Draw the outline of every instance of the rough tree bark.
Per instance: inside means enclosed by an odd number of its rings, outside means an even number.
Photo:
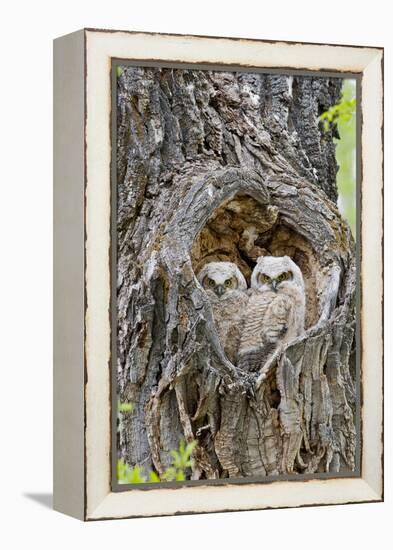
[[[339,472],[355,469],[355,278],[354,244],[350,231],[337,209],[336,166],[333,128],[326,133],[318,124],[318,115],[340,99],[341,80],[333,78],[295,77],[213,71],[124,67],[118,79],[118,109],[117,113],[118,227],[118,384],[120,400],[134,403],[133,412],[122,414],[119,454],[131,467],[137,464],[162,474],[171,462],[170,450],[178,447],[180,439],[199,442],[193,454],[192,479],[274,475],[292,473]],[[248,279],[259,254],[288,255],[301,267],[306,283],[307,313],[305,334],[276,353],[256,376],[244,373],[226,358],[213,323],[209,301],[194,275],[206,261],[221,260],[235,261]]]

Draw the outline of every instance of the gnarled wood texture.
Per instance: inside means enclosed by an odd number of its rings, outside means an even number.
[[[131,466],[137,464],[162,474],[170,463],[170,453],[182,438],[199,442],[193,455],[192,479],[349,471],[355,468],[355,275],[354,244],[348,227],[337,209],[336,165],[332,131],[324,132],[318,123],[318,115],[340,99],[341,80],[332,78],[294,77],[212,71],[124,67],[118,79],[117,144],[118,191],[117,337],[118,387],[120,400],[134,403],[133,411],[122,415],[118,454]],[[289,255],[300,267],[305,278],[307,307],[306,333],[277,352],[256,375],[245,373],[226,358],[213,323],[209,300],[194,275],[208,260],[235,261],[248,279],[260,254]]]

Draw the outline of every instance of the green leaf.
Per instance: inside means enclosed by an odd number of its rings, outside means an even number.
[[[181,456],[178,451],[174,450],[171,450],[170,453],[173,458],[172,463],[173,466],[177,468],[180,468],[182,464],[182,460]]]
[[[185,440],[183,439],[181,439],[179,445],[179,452],[180,456],[183,456],[185,452]]]
[[[161,481],[160,478],[157,473],[151,470],[150,472],[149,470],[149,474],[148,478],[149,482],[159,482]]]
[[[127,481],[126,470],[127,466],[126,465],[122,459],[119,459],[117,462],[117,478],[119,482],[125,482]]]
[[[176,475],[175,480],[177,481],[181,481],[185,480],[185,476],[184,472],[179,470],[179,471],[176,472]]]
[[[118,404],[118,408],[119,412],[124,413],[129,413],[133,411],[134,407],[133,403],[127,402],[120,402],[119,400]]]
[[[356,111],[356,98],[350,97],[348,92],[344,85],[343,93],[341,101],[335,105],[331,106],[328,110],[320,115],[319,120],[323,122],[325,132],[329,130],[332,124],[341,124],[346,122],[350,122]]]
[[[123,69],[119,66],[116,67],[116,72],[117,78],[120,78],[123,73]]]
[[[124,463],[123,459],[119,459],[117,463],[117,478],[119,482],[123,484],[126,483],[136,484],[137,483],[143,483],[146,481],[146,477],[143,474],[143,469],[139,465],[135,465],[132,469],[126,464]]]
[[[128,483],[135,484],[142,483],[146,481],[146,479],[142,474],[142,469],[139,465],[135,465],[128,473],[127,479]]]
[[[166,470],[162,477],[163,477],[164,480],[168,481],[172,481],[176,479],[177,472],[175,467],[170,467],[166,469]]]
[[[178,450],[174,449],[171,450],[170,453],[172,457],[171,465],[165,472],[162,478],[167,481],[180,480],[182,481],[186,479],[186,474],[188,469],[192,467],[191,455],[197,444],[197,441],[193,440],[186,445],[184,439],[179,441],[179,446]]]

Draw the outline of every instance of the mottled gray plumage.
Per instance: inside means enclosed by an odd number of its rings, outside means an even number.
[[[236,364],[238,351],[243,327],[243,317],[248,301],[246,280],[236,264],[229,262],[210,262],[204,266],[198,275],[198,280],[205,290],[211,303],[214,320],[224,350],[228,358],[232,363]]]
[[[245,370],[252,371],[259,371],[278,346],[290,341],[301,334],[304,330],[305,306],[305,294],[303,276],[298,266],[287,256],[282,257],[264,256],[259,258],[251,276],[251,286],[239,352],[239,366]]]

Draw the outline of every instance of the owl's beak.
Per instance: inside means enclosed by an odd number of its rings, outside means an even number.
[[[272,290],[275,292],[277,292],[277,281],[273,279],[271,283]]]
[[[225,287],[222,285],[217,285],[214,290],[217,295],[217,296],[221,297],[225,292]]]

